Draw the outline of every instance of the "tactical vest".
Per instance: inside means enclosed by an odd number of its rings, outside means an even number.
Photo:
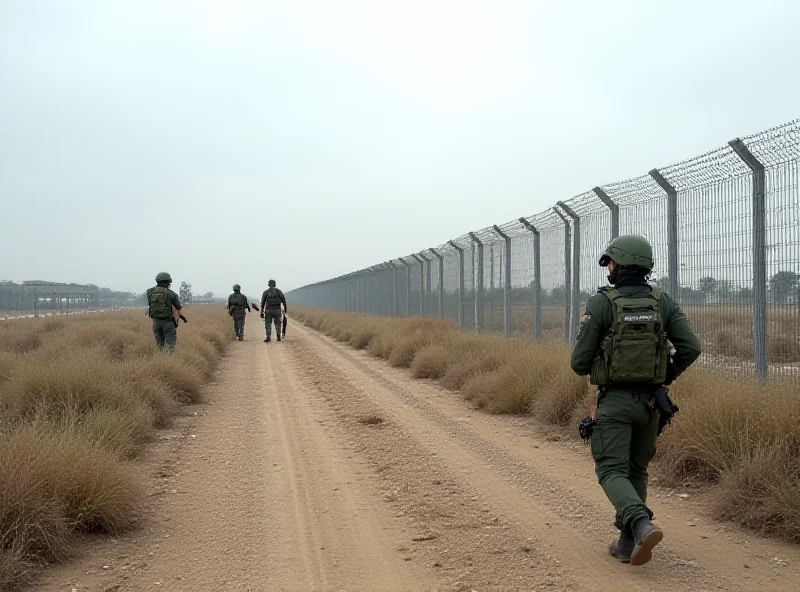
[[[243,294],[239,293],[233,293],[230,297],[229,303],[234,309],[245,308],[247,307],[247,299]]]
[[[265,303],[268,308],[279,308],[281,303],[281,299],[278,290],[275,288],[269,288],[266,293]]]
[[[647,384],[662,385],[666,377],[669,351],[663,318],[660,309],[661,292],[653,287],[651,293],[641,297],[628,297],[623,295],[616,289],[606,289],[599,291],[612,303],[613,321],[609,332],[602,342],[600,351],[593,361],[590,377],[591,384],[598,385],[629,384]]]
[[[152,289],[148,296],[149,310],[149,317],[157,319],[172,319],[172,305],[170,297],[170,289],[163,287],[157,286]]]

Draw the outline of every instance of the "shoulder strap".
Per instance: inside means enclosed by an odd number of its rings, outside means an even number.
[[[658,301],[660,301],[662,294],[661,290],[659,288],[655,287],[651,287],[651,296]]]
[[[621,297],[621,293],[615,288],[610,288],[606,289],[602,289],[598,291],[609,299],[613,304],[615,300]]]

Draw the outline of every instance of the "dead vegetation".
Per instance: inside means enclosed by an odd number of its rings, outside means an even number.
[[[693,483],[712,485],[717,500],[713,512],[717,518],[731,520],[800,543],[800,419],[800,398],[791,383],[761,383],[721,377],[700,367],[685,374],[671,390],[682,410],[658,441],[657,469],[673,484]],[[492,413],[529,414],[545,423],[568,428],[569,435],[577,436],[576,423],[587,414],[593,398],[585,380],[571,373],[568,347],[558,340],[541,343],[463,332],[451,323],[421,318],[399,319],[308,309],[295,309],[299,318],[310,327],[362,349],[398,367],[408,367],[416,378],[434,379],[447,388],[455,390],[478,407]],[[736,340],[718,331],[719,347],[738,348]]]
[[[140,497],[141,476],[132,461],[138,455],[157,427],[167,425],[179,410],[180,403],[197,402],[229,339],[228,319],[217,311],[198,306],[191,310],[191,323],[180,327],[176,354],[169,356],[155,349],[149,320],[139,311],[60,319],[24,319],[0,324],[0,590],[15,589],[27,583],[40,565],[69,557],[75,537],[86,532],[118,533],[135,524]]]

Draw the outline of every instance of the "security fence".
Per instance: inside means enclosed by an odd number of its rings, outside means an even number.
[[[713,369],[765,377],[783,376],[800,382],[800,119],[763,132],[731,141],[724,147],[626,181],[598,186],[538,214],[478,230],[414,254],[291,291],[291,300],[314,307],[402,317],[420,315],[452,320],[465,328],[539,340],[557,338],[575,341],[584,301],[606,282],[606,270],[598,266],[598,257],[608,241],[622,233],[647,236],[654,249],[653,283],[679,300],[703,343],[701,362]]]

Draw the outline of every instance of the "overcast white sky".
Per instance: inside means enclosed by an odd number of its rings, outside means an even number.
[[[203,291],[227,294],[235,281],[255,298],[271,276],[286,290],[439,244],[471,230],[533,214],[596,185],[635,176],[797,117],[800,97],[800,2],[722,0],[657,2],[627,1],[285,1],[80,1],[0,0],[0,279],[73,281],[143,292],[161,269]]]

